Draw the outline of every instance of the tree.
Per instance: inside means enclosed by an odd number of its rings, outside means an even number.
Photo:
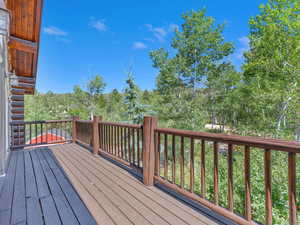
[[[144,105],[140,103],[139,90],[138,86],[135,83],[133,75],[131,69],[128,73],[128,77],[126,81],[127,87],[125,88],[124,97],[124,102],[126,109],[126,114],[128,119],[134,123],[141,123],[143,119],[144,114],[146,110]]]
[[[100,114],[104,111],[103,109],[105,104],[105,100],[103,96],[103,93],[105,89],[106,85],[103,80],[103,78],[99,75],[97,75],[94,77],[88,82],[87,86],[87,90],[89,101],[88,99],[89,105],[89,109],[92,119],[93,114],[97,113]]]
[[[246,62],[243,67],[244,71],[244,80],[245,84],[244,89],[249,104],[248,115],[250,120],[256,119],[263,127],[267,127],[270,132],[276,131],[278,135],[283,129],[295,129],[295,123],[299,123],[299,118],[297,115],[297,107],[299,100],[300,58],[300,22],[300,16],[299,12],[300,8],[300,2],[297,0],[269,0],[267,4],[260,6],[260,14],[250,20],[250,51],[245,54]]]
[[[163,96],[159,104],[164,106],[160,112],[163,118],[170,118],[175,123],[171,124],[181,127],[184,126],[193,129],[199,128],[204,122],[203,113],[200,112],[203,108],[203,88],[210,89],[214,87],[208,81],[220,76],[220,71],[225,70],[232,67],[229,62],[225,58],[233,52],[233,45],[229,42],[225,42],[222,33],[224,28],[224,24],[219,25],[215,25],[215,20],[211,17],[205,16],[205,9],[198,11],[192,11],[185,14],[182,17],[184,21],[181,31],[177,30],[173,39],[171,45],[175,51],[175,55],[171,58],[165,49],[159,49],[150,53],[153,62],[153,66],[159,69],[159,74],[157,78],[157,91]],[[185,121],[185,124],[180,125],[178,120]],[[216,92],[209,90],[210,95]]]

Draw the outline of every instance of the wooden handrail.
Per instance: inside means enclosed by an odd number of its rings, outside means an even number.
[[[157,128],[155,131],[160,133],[181,136],[191,138],[199,139],[209,141],[226,143],[227,144],[243,145],[244,146],[255,147],[265,149],[269,149],[282,151],[289,152],[300,153],[300,142],[296,141],[289,141],[274,139],[269,139],[259,138],[247,136],[229,135],[225,134],[218,134],[203,132],[184,130],[169,128]]]
[[[87,145],[96,154],[101,154],[135,169],[142,174],[144,184],[150,186],[159,183],[187,197],[204,205],[214,211],[230,219],[239,224],[255,224],[251,199],[251,153],[253,148],[258,149],[264,153],[263,170],[264,177],[265,205],[266,214],[265,219],[265,224],[272,224],[273,220],[272,187],[272,151],[287,152],[288,158],[287,162],[282,162],[288,164],[288,187],[289,223],[293,225],[297,224],[296,186],[297,182],[296,175],[296,157],[300,150],[300,142],[233,135],[219,134],[167,128],[157,128],[156,117],[145,117],[143,124],[133,124],[105,122],[99,117],[95,116],[92,120],[79,120],[79,117],[74,117],[73,120],[49,121],[11,122],[12,137],[17,137],[17,143],[13,142],[14,146],[32,146],[20,142],[20,138],[24,138],[30,134],[30,141],[32,136],[48,130],[46,126],[62,128],[67,124],[72,132],[73,141]],[[234,154],[237,149],[243,153],[243,164],[242,173],[245,191],[244,206],[244,216],[239,216],[234,209],[234,175],[233,170]],[[221,146],[227,153],[227,191],[226,196],[228,205],[221,207],[222,187],[219,183],[221,178],[220,150]],[[210,149],[212,153],[212,191],[208,192],[209,185],[206,183],[208,159],[206,155]],[[195,181],[199,182],[199,187],[195,188]],[[198,172],[199,180],[194,177]],[[42,143],[49,143],[46,139]],[[208,196],[212,198],[208,202]],[[185,179],[187,173],[189,178]]]

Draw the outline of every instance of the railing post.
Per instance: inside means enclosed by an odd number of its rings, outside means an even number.
[[[77,138],[76,129],[76,121],[79,120],[79,116],[73,116],[72,127],[72,142],[75,143],[76,143]]]
[[[93,132],[92,130],[93,134],[93,154],[98,155],[100,146],[99,143],[99,123],[101,119],[101,117],[97,116],[93,116]]]
[[[143,128],[143,181],[145,185],[149,186],[153,186],[154,182],[155,158],[155,148],[154,144],[155,136],[155,130],[157,126],[157,119],[154,117],[150,116],[146,116],[144,117]]]

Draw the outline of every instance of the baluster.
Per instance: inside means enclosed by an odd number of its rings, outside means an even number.
[[[190,148],[191,146],[190,159],[190,192],[194,193],[194,138],[191,138],[190,141],[191,141],[190,146],[191,144]]]
[[[233,211],[234,204],[233,193],[233,146],[234,145],[230,144],[228,146],[228,161],[227,159],[228,165],[228,208],[232,213]]]
[[[30,122],[29,126],[30,124],[29,129],[30,127],[30,144],[32,144],[32,124]]]
[[[206,194],[206,190],[205,173],[205,140],[201,140],[201,194],[204,199]]]
[[[245,216],[248,221],[251,221],[252,219],[251,206],[251,193],[250,170],[250,148],[249,146],[245,146],[244,160],[245,182]]]
[[[128,148],[129,162],[132,163],[132,160],[131,150],[130,146],[131,148],[130,143],[131,142],[130,139],[131,141],[130,134],[130,129],[128,126],[127,130],[128,136],[127,140],[128,138],[127,142],[128,140]]]
[[[218,158],[219,146],[218,142],[214,142],[214,173],[214,202],[217,206],[219,203],[219,177],[218,164],[219,162]]]
[[[180,157],[180,187],[183,188],[184,188],[185,182],[185,176],[184,172],[185,170],[184,166],[185,162],[184,151],[184,138],[185,137],[181,136],[181,142]]]
[[[43,123],[40,124],[41,132],[41,143],[43,143]]]
[[[160,166],[160,162],[161,146],[161,135],[158,131],[157,136],[157,150],[156,154],[157,152],[156,168],[156,172],[159,177],[160,175],[160,170],[161,170]]]
[[[265,180],[265,193],[266,197],[265,201],[266,213],[266,219],[265,223],[268,225],[271,225],[272,223],[272,203],[271,178],[271,150],[267,149],[265,150],[264,161]]]
[[[172,181],[175,185],[176,179],[176,147],[175,143],[176,145],[175,140],[176,142],[175,138],[175,135],[172,135]]]
[[[124,143],[123,138],[124,136],[123,127],[120,127],[121,131],[120,129],[121,135],[120,133],[121,143],[121,158],[124,159]]]
[[[133,164],[136,165],[136,159],[135,144],[135,130],[136,129],[132,128],[132,145],[133,159]]]
[[[137,129],[137,155],[138,163],[138,167],[140,167],[140,160],[141,162],[140,158],[141,160],[140,155],[140,129]]]
[[[46,140],[47,145],[48,143],[48,125],[49,124],[45,123],[45,130]]]
[[[38,127],[36,122],[35,125],[35,133],[36,143],[34,144],[38,144],[38,129],[37,131]]]
[[[289,153],[288,154],[288,186],[289,206],[289,221],[290,225],[296,225],[297,223],[297,207],[296,202],[297,204],[296,197],[296,153],[291,152]]]
[[[164,178],[168,180],[168,136],[166,133],[164,136]]]

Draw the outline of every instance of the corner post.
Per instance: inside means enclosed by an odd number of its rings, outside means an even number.
[[[75,143],[76,143],[77,138],[76,129],[76,121],[79,120],[79,116],[73,116],[72,127],[72,142]]]
[[[93,116],[93,153],[94,155],[98,155],[100,146],[99,143],[99,124],[100,120],[101,120],[99,116]]]
[[[155,137],[155,130],[157,126],[157,119],[154,117],[150,116],[146,116],[144,117],[143,128],[143,183],[147,186],[153,186],[154,182],[155,159],[155,147],[154,143]]]

